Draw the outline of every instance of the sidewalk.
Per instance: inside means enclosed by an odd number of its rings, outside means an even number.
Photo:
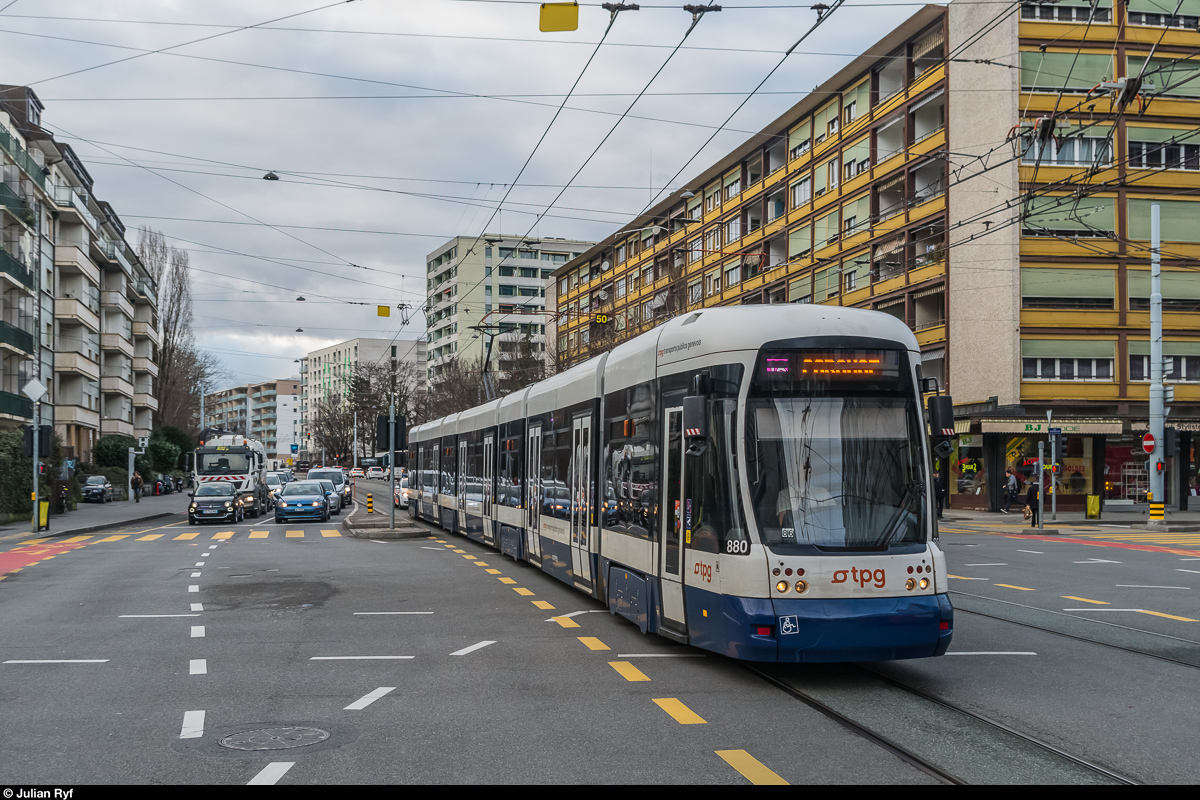
[[[50,530],[35,534],[39,538],[76,535],[158,519],[173,515],[186,515],[190,499],[185,491],[157,497],[142,497],[140,502],[126,501],[115,501],[111,503],[79,503],[76,510],[65,515],[53,515],[49,518]],[[32,526],[30,521],[9,523],[0,534],[0,539],[8,539],[16,535],[30,537]]]
[[[1058,511],[1056,520],[1052,519],[1051,509],[1048,503],[1045,508],[1044,525],[1065,526],[1130,525],[1147,523],[1148,509],[1147,505],[1122,506],[1105,506],[1099,519],[1088,520],[1084,511]],[[970,523],[1019,527],[1028,527],[1028,521],[1023,519],[1022,511],[1023,505],[1014,504],[1012,510],[1008,513],[953,509],[949,508],[944,511],[944,522]],[[1165,523],[1175,525],[1200,525],[1200,511],[1189,510],[1182,512],[1167,508]]]

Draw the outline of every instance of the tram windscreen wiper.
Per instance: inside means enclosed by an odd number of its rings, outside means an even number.
[[[885,530],[877,545],[883,547],[888,546],[899,530],[900,531],[911,512],[910,510],[915,500],[919,503],[925,485],[920,481],[913,481],[902,497],[900,504]]]

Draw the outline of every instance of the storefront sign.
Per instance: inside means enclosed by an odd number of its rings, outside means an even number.
[[[1048,424],[1045,420],[1012,418],[1008,419],[982,419],[982,429],[983,433],[1008,433],[1032,435],[1047,435],[1050,428],[1060,429],[1063,435],[1088,435],[1105,434],[1109,435],[1122,433],[1122,422],[1118,420],[1099,419],[1095,420],[1054,420],[1053,425]]]
[[[1178,431],[1195,432],[1200,432],[1200,421],[1186,420],[1176,420],[1166,419],[1166,427],[1171,427]],[[1131,430],[1136,431],[1143,431],[1148,430],[1149,426],[1148,421],[1132,421],[1130,425]]]

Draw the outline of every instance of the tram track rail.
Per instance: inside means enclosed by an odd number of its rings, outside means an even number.
[[[1031,735],[863,665],[766,665],[742,662],[745,669],[837,723],[934,778],[953,785],[996,783],[1046,783],[1112,785],[1140,785],[1139,781],[1081,757]]]
[[[975,615],[1121,651],[1195,669],[1200,669],[1200,642],[1108,622],[962,592],[950,591],[954,599],[955,612]]]

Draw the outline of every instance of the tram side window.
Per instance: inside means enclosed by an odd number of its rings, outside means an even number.
[[[563,519],[570,519],[571,501],[570,471],[572,451],[572,430],[570,417],[564,411],[556,411],[551,417],[556,427],[543,426],[542,441],[541,490],[541,514]]]
[[[496,503],[516,508],[522,507],[522,497],[524,472],[524,453],[525,449],[523,423],[510,423],[501,429],[502,438],[499,446],[498,459],[498,467],[496,471],[497,489]]]
[[[743,371],[741,364],[710,368],[709,417],[709,438],[703,455],[686,455],[685,466],[686,471],[685,488],[691,513],[689,547],[705,552],[741,555],[749,553],[749,541],[741,499],[736,455],[737,397]]]
[[[469,503],[482,503],[483,497],[483,431],[475,431],[467,436],[467,445],[465,463],[461,466],[463,491],[466,499]],[[479,511],[476,507],[472,506],[471,511]]]
[[[602,467],[605,497],[602,527],[642,538],[655,539],[658,502],[658,449],[657,400],[654,382],[648,382],[605,395],[604,444]]]
[[[440,463],[441,469],[441,494],[453,496],[456,494],[457,454],[456,442],[454,437],[442,437],[441,442],[441,459]]]
[[[438,443],[434,441],[425,443],[421,447],[421,475],[423,492],[427,494],[436,494],[438,489],[437,478],[438,474],[437,469]]]

